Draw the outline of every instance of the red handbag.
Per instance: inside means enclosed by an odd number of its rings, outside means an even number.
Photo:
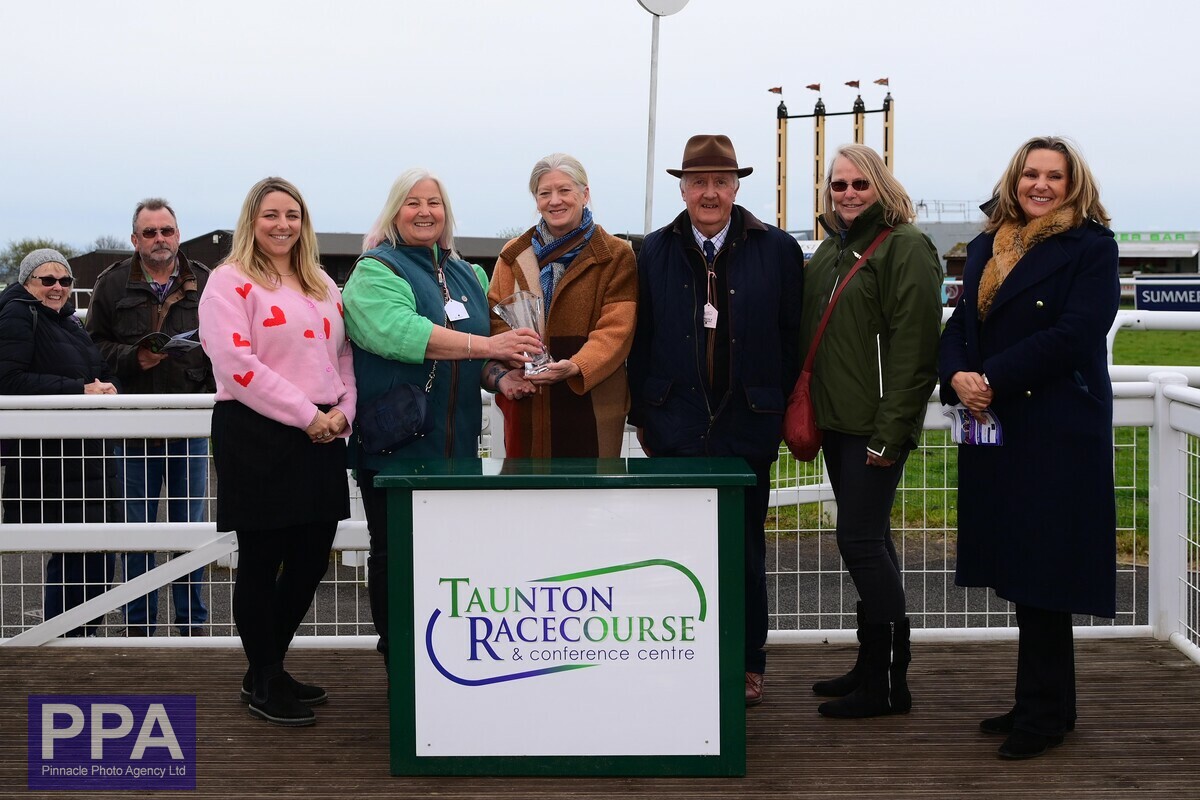
[[[819,452],[822,441],[822,433],[816,424],[810,388],[812,374],[808,368],[802,370],[798,379],[789,397],[784,420],[784,439],[792,455],[799,461],[812,462]]]
[[[816,352],[833,309],[842,291],[855,274],[894,228],[888,227],[881,232],[854,265],[837,287],[825,309],[807,354],[799,377],[789,397],[784,418],[784,440],[793,456],[800,461],[812,462],[819,453],[822,441],[822,431],[816,424],[814,408],[811,395],[811,381]]]

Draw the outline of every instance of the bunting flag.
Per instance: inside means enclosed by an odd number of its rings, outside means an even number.
[[[855,80],[853,81],[849,81],[845,82],[845,85],[857,89],[860,85],[860,81]]]
[[[815,91],[819,92],[821,89],[821,83],[813,83],[815,84],[810,84],[806,86],[806,88]]]
[[[885,77],[876,80],[873,82],[877,85],[885,86],[889,86],[889,79]]]
[[[768,89],[769,93],[782,94],[783,90],[781,86],[776,86],[778,87],[773,87]]]

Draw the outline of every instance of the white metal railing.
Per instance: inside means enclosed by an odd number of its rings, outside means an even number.
[[[212,523],[0,524],[0,642],[8,644],[234,645],[231,615],[232,573],[219,562],[235,548],[231,536],[217,534]],[[1188,388],[1182,375],[1154,374],[1151,380],[1115,383],[1115,450],[1120,531],[1130,558],[1118,566],[1122,598],[1116,621],[1082,619],[1084,635],[1153,635],[1170,640],[1200,662],[1200,390]],[[898,496],[894,527],[914,623],[922,636],[988,638],[1013,636],[1013,621],[1008,605],[984,590],[963,590],[953,586],[954,447],[947,442],[947,422],[932,399],[927,411],[925,443],[911,458]],[[853,588],[839,560],[831,529],[836,506],[818,466],[798,465],[786,456],[778,463],[769,527],[772,642],[852,638]],[[207,435],[212,402],[210,395],[0,397],[0,438],[144,438]],[[360,509],[355,518],[341,523],[335,545],[343,558],[335,560],[296,642],[303,646],[373,646],[363,564],[367,539]],[[160,551],[160,566],[46,622],[40,621],[45,552]],[[120,609],[128,600],[185,575],[201,563],[210,565],[203,592],[210,609],[209,638],[182,640],[170,626],[170,591],[162,591],[158,637],[126,640]],[[63,640],[54,638],[96,616],[104,618],[97,638]],[[628,455],[641,455],[632,434]]]
[[[1114,382],[1126,381],[1147,380],[1150,372],[1158,370],[1171,370],[1185,375],[1190,386],[1200,387],[1200,366],[1193,364],[1149,366],[1137,365],[1113,365],[1113,350],[1116,337],[1121,330],[1192,331],[1200,330],[1200,312],[1158,311],[1147,311],[1123,309],[1118,311],[1115,319],[1106,336],[1106,340],[1111,377]],[[951,307],[944,307],[942,311],[943,326],[955,310]],[[947,279],[947,283],[962,285],[958,279]]]
[[[188,638],[190,644],[233,645],[236,632],[232,620],[232,569],[236,567],[236,543],[232,534],[217,534],[214,522],[180,523],[165,521],[167,501],[173,499],[164,493],[159,502],[159,520],[154,524],[132,522],[90,523],[0,523],[0,643],[13,645],[66,644],[54,638],[98,617],[103,617],[97,638],[69,640],[73,644],[160,645],[169,640],[163,637],[124,639],[123,606],[132,599],[161,589],[158,629],[176,643],[170,583],[204,565],[210,566],[200,591],[211,615],[201,630],[205,639]],[[112,446],[154,439],[180,437],[209,437],[213,396],[209,394],[174,394],[170,395],[60,396],[0,396],[0,440],[30,439],[71,440],[105,438],[107,455],[82,457],[116,460]],[[340,523],[333,547],[342,557],[331,565],[313,610],[301,628],[301,643],[337,646],[370,644],[373,633],[366,590],[366,552],[369,546],[364,515],[354,479],[349,475],[353,517]],[[114,584],[109,590],[49,620],[42,620],[43,591],[46,585],[44,553],[155,552],[159,565],[134,579]],[[210,464],[208,490],[204,499],[211,510],[216,494],[215,472]],[[480,447],[486,448],[491,438],[486,418]],[[121,487],[111,486],[111,500],[121,501]],[[16,457],[8,456],[3,470],[15,465]]]

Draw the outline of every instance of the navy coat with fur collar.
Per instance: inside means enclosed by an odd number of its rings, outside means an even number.
[[[1003,447],[959,446],[959,463],[957,584],[964,586],[991,586],[1003,599],[1040,608],[1111,617],[1115,614],[1115,512],[1112,433],[1112,392],[1107,363],[1106,336],[1119,306],[1118,252],[1111,230],[1089,222],[1038,243],[1018,262],[997,292],[986,321],[978,320],[977,303],[980,276],[992,252],[994,234],[982,234],[969,244],[964,276],[964,293],[941,337],[939,359],[942,403],[959,402],[949,382],[959,370],[984,373],[996,395],[992,407],[1003,427]]]

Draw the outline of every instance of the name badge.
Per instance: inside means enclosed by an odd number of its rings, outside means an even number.
[[[445,304],[445,311],[449,321],[457,321],[470,318],[465,306],[460,300],[452,299]]]
[[[718,313],[717,309],[710,303],[706,303],[703,312],[703,324],[705,328],[713,329],[717,326]]]

